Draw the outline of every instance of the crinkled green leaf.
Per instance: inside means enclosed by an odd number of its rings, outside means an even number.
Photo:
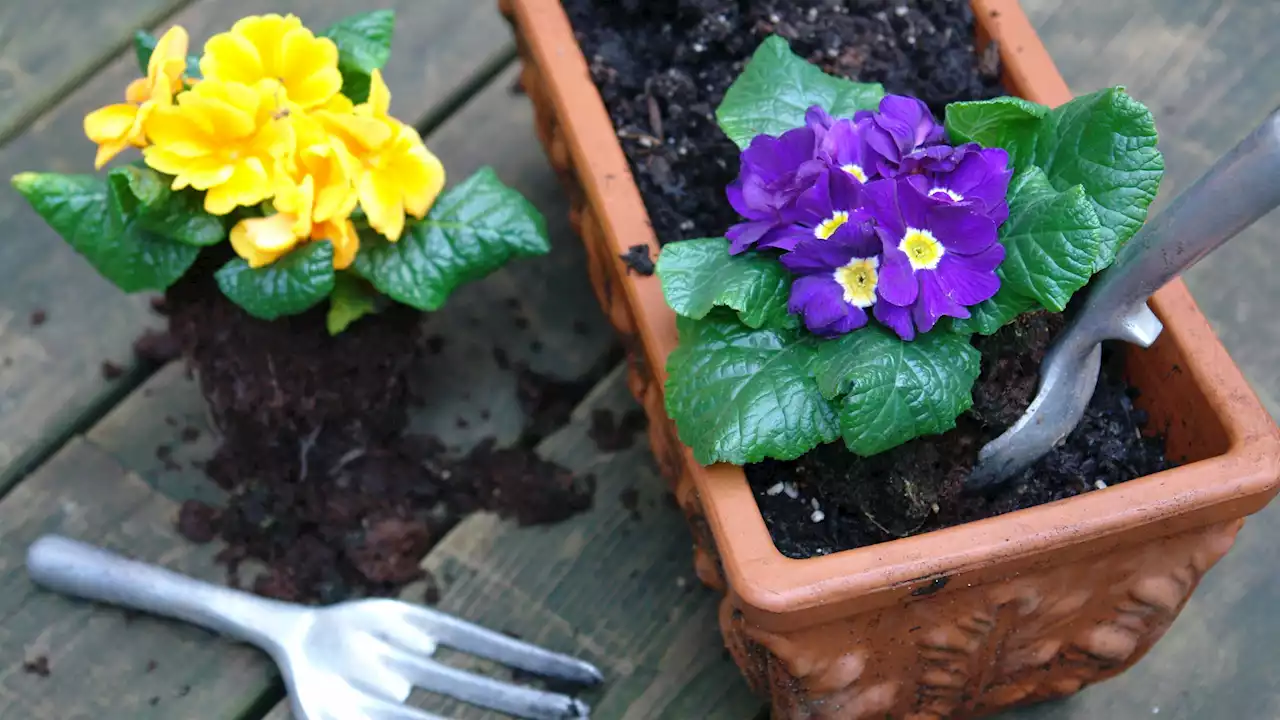
[[[744,148],[759,134],[779,135],[786,131],[803,125],[805,112],[813,105],[819,105],[835,116],[851,116],[856,110],[875,110],[884,95],[884,87],[878,83],[857,83],[825,74],[819,68],[793,53],[785,39],[772,35],[760,45],[742,72],[729,88],[716,112],[717,120],[722,130],[740,147]]]
[[[667,362],[666,411],[675,422],[682,441],[692,448],[699,463],[731,462],[739,465],[769,458],[794,459],[822,443],[831,442],[840,435],[836,411],[822,395],[810,371],[822,340],[796,329],[750,328],[740,323],[734,311],[718,308],[699,320],[677,316],[680,343]]]
[[[343,78],[342,92],[356,104],[367,100],[373,70],[383,67],[390,57],[392,37],[394,32],[395,14],[393,10],[378,10],[349,16],[319,34],[333,40],[339,50],[338,68]]]
[[[1011,96],[1006,96],[987,100],[950,103],[945,110],[945,126],[950,140],[956,144],[975,142],[985,147],[999,147],[1010,152],[1010,164],[1015,168],[1025,164],[1034,156],[1034,139],[1041,120],[1051,110],[1046,106]]]
[[[980,355],[965,336],[946,333],[931,333],[918,336],[914,342],[904,342],[891,331],[872,325],[865,328],[820,344],[812,369],[823,397],[839,402],[840,431],[849,449],[859,455],[868,456],[890,449],[917,437],[941,433],[954,427],[956,418],[972,405],[971,389],[980,371]]]
[[[660,253],[656,267],[667,303],[679,314],[698,320],[718,306],[735,309],[741,321],[750,327],[796,325],[795,318],[787,313],[791,276],[776,258],[752,252],[734,256],[728,253],[728,241],[722,237],[687,240],[665,246]]]
[[[366,315],[377,312],[379,297],[376,292],[365,280],[347,272],[336,272],[334,288],[330,296],[330,307],[327,316],[327,329],[331,335],[336,335],[344,331],[353,323]]]
[[[134,49],[142,76],[147,74],[149,61],[158,43],[158,38],[145,30],[136,30],[134,37]],[[186,64],[185,77],[192,79],[198,79],[202,77],[199,67],[199,57],[188,55]]]
[[[959,134],[978,132],[977,141],[987,146],[999,146],[1009,150],[1019,171],[1033,164],[1043,169],[1053,187],[1063,192],[1082,185],[1102,225],[1102,240],[1093,268],[1095,272],[1111,265],[1119,248],[1142,226],[1165,171],[1163,157],[1156,146],[1157,134],[1151,111],[1117,86],[1079,97],[1033,120],[1034,106],[1007,101],[989,101],[985,103],[959,103],[948,107],[948,128],[956,127]]]
[[[190,188],[178,191],[171,191],[171,178],[144,166],[130,165],[110,170],[108,180],[124,205],[126,212],[136,214],[138,223],[145,229],[167,239],[195,246],[207,246],[216,244],[227,238],[227,232],[222,218],[209,214],[203,208],[203,194]]]
[[[362,234],[362,245],[353,267],[382,293],[400,302],[425,311],[437,310],[458,285],[481,278],[515,258],[546,254],[550,249],[544,218],[519,192],[503,184],[490,168],[483,168],[467,180],[441,195],[425,219],[408,223],[400,240],[394,244],[371,232]]]
[[[271,320],[304,312],[324,300],[334,290],[333,246],[326,240],[305,243],[269,265],[259,268],[252,268],[241,258],[232,259],[215,273],[215,279],[225,295],[252,316],[265,320]]]
[[[1011,182],[1008,197],[1010,215],[999,231],[1000,241],[1006,248],[1006,256],[997,271],[1001,279],[1001,293],[1012,293],[1034,300],[1047,309],[1058,312],[1064,310],[1072,295],[1089,281],[1103,240],[1102,225],[1082,186],[1076,186],[1061,192],[1055,189],[1039,168],[1032,167],[1019,172]]]
[[[171,241],[144,228],[136,216],[136,198],[117,181],[110,185],[101,178],[87,175],[66,175],[51,173],[23,173],[13,178],[13,184],[43,219],[102,275],[125,292],[160,291],[169,287],[189,269],[199,253],[199,248]]]

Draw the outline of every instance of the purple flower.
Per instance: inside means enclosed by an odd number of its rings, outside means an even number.
[[[778,230],[789,222],[785,214],[803,192],[813,185],[823,169],[822,163],[815,159],[816,134],[812,128],[802,127],[788,131],[779,137],[764,135],[756,136],[740,157],[741,168],[739,177],[726,190],[729,203],[747,221],[732,226],[727,233],[731,254],[738,254],[754,246],[767,243]]]
[[[877,244],[870,230],[870,217],[861,196],[861,185],[853,178],[842,172],[824,169],[815,183],[796,200],[795,205],[784,214],[790,222],[759,243],[757,247],[792,250],[805,240],[833,241],[852,244],[866,250],[867,254],[878,252]]]
[[[954,147],[945,144],[945,130],[934,118],[926,105],[916,98],[897,95],[886,95],[881,101],[878,112],[872,115],[872,122],[866,132],[866,142],[876,156],[877,172],[886,177],[923,170],[932,171],[946,171],[954,168],[970,146]]]
[[[1009,166],[1007,150],[998,148],[969,151],[952,170],[947,172],[929,172],[907,176],[907,181],[919,192],[946,203],[952,203],[968,207],[992,219],[998,226],[1008,218],[1008,207],[1006,201],[1007,190],[1013,171]]]
[[[799,243],[793,251],[782,256],[781,261],[796,277],[791,287],[788,312],[802,317],[807,328],[816,334],[826,336],[843,334],[865,326],[868,321],[868,308],[877,306],[877,290],[880,259],[873,232],[869,225],[860,225],[861,232],[847,234],[839,239],[824,240],[809,238]]]
[[[842,118],[833,121],[819,142],[817,148],[817,156],[832,169],[838,169],[861,184],[878,177],[877,162],[879,158],[868,143],[868,134],[874,122],[870,113],[860,112],[853,118]]]
[[[880,266],[878,292],[884,302],[898,309],[885,309],[882,320],[905,339],[913,338],[902,310],[910,309],[910,320],[919,332],[929,332],[942,316],[969,318],[967,307],[992,297],[1001,285],[994,271],[1004,257],[1004,247],[998,243],[995,222],[964,205],[940,200],[918,192],[907,179],[887,180],[871,182],[863,188],[863,197],[877,225],[876,232],[882,244],[883,256]]]

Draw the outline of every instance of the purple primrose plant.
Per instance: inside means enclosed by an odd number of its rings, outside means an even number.
[[[1063,311],[1072,295],[1114,259],[1116,249],[1140,227],[1164,169],[1149,111],[1118,88],[1105,89],[1053,109],[1011,97],[948,104],[944,124],[919,99],[829,76],[791,53],[785,41],[775,36],[763,43],[716,111],[721,127],[741,148],[739,176],[726,188],[727,200],[743,220],[726,229],[725,236],[672,243],[663,249],[657,266],[665,297],[678,316],[680,345],[668,360],[667,409],[700,462],[792,459],[820,444],[842,438],[853,452],[869,456],[921,436],[946,432],[969,406],[981,359],[970,337],[992,333],[1029,310]]]

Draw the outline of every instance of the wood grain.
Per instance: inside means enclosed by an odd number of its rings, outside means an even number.
[[[50,230],[14,191],[0,191],[0,366],[0,491],[101,408],[108,406],[141,377],[130,346],[143,329],[159,322],[148,313],[145,298],[125,296],[103,279]],[[470,87],[476,75],[490,72],[494,60],[510,55],[511,36],[493,6],[468,0],[434,0],[428,3],[397,0],[397,35],[386,77],[393,94],[392,113],[413,123],[456,101],[456,95]],[[0,151],[0,177],[30,170],[86,172],[92,168],[93,146],[82,134],[82,117],[92,109],[116,101],[126,85],[139,71],[131,48],[116,57]],[[191,33],[195,49],[211,34],[227,29],[239,17],[261,11],[297,12],[311,25],[318,28],[369,6],[356,0],[330,0],[325,2],[249,0],[205,0],[188,6],[163,24],[182,24]],[[101,362],[111,360],[126,371],[123,377],[108,382],[101,374]],[[67,44],[57,33],[40,32],[39,42]],[[48,320],[36,327],[30,317],[39,310]]]
[[[237,718],[271,688],[275,672],[265,656],[246,646],[235,645],[189,625],[136,615],[43,591],[30,582],[23,563],[27,546],[43,533],[57,533],[95,544],[196,577],[215,578],[221,573],[213,561],[216,546],[195,547],[178,537],[172,528],[177,506],[93,445],[76,439],[0,502],[0,658],[0,717],[30,720],[134,720],[140,718],[201,720]],[[46,678],[24,670],[23,663],[45,658],[51,671]]]
[[[135,29],[153,24],[189,0],[123,0],[87,3],[82,0],[44,0],[40,2],[0,2],[0,144],[6,141],[32,119],[99,67],[104,58],[109,58],[131,39]],[[123,102],[122,87],[118,94]]]

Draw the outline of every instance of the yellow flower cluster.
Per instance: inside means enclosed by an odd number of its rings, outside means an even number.
[[[378,70],[373,71],[368,101],[355,105],[342,94],[337,48],[331,40],[316,36],[295,17],[271,14],[244,18],[206,43],[199,65],[202,79],[184,78],[189,37],[181,27],[171,28],[159,41],[149,61],[147,76],[129,85],[125,103],[101,108],[85,117],[85,134],[99,146],[95,165],[99,168],[127,147],[141,148],[146,165],[173,177],[174,190],[189,187],[205,192],[204,209],[215,216],[270,201],[275,213],[240,220],[229,235],[233,247],[252,267],[266,266],[302,242],[327,238],[334,246],[334,267],[344,269],[353,262],[360,243],[350,217],[358,204],[371,227],[393,242],[401,238],[406,214],[422,219],[440,193],[446,177],[441,162],[426,148],[417,132],[389,115],[390,94]]]

